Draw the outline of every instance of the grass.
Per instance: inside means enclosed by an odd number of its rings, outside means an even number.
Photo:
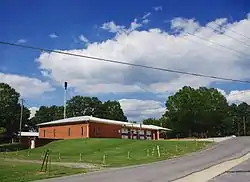
[[[23,149],[27,149],[27,147],[25,146],[20,145],[22,144],[17,143],[13,143],[9,144],[10,143],[6,144],[0,144],[0,151],[7,151],[5,150],[10,151],[15,151]]]
[[[0,181],[3,182],[15,182],[30,181],[48,178],[56,177],[73,174],[86,172],[86,170],[80,169],[70,168],[52,165],[50,173],[46,172],[40,172],[41,165],[39,164],[24,163],[16,162],[5,161],[2,159],[0,159],[0,177],[1,175]]]
[[[133,140],[111,139],[73,139],[69,140],[65,140],[55,141],[46,145],[45,146],[30,150],[24,150],[16,152],[2,153],[2,158],[4,157],[20,159],[37,160],[41,160],[43,154],[46,149],[52,149],[52,161],[63,162],[80,162],[80,154],[81,156],[81,162],[97,164],[104,164],[105,166],[114,167],[131,165],[148,163],[152,162],[171,158],[193,152],[201,149],[207,146],[210,142],[181,141],[167,141]],[[158,155],[157,146],[159,146],[160,156]]]

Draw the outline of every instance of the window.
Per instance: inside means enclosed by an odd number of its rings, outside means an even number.
[[[70,128],[68,128],[68,136],[70,136]]]
[[[54,136],[55,138],[55,128],[53,131]]]
[[[85,135],[84,134],[84,131],[82,126],[81,128],[81,136]]]
[[[43,134],[45,138],[45,134],[46,130],[44,128],[43,133]]]

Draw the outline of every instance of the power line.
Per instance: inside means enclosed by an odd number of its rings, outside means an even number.
[[[12,46],[25,48],[30,49],[43,51],[56,53],[66,55],[90,59],[106,62],[125,65],[131,66],[144,68],[161,71],[186,75],[189,75],[198,77],[202,77],[220,80],[227,81],[237,82],[246,83],[250,84],[250,81],[246,80],[242,80],[229,78],[222,77],[210,75],[208,75],[196,73],[182,71],[170,69],[165,68],[155,67],[144,65],[137,64],[125,62],[109,59],[101,58],[99,57],[89,56],[77,54],[66,52],[55,50],[44,48],[36,47],[27,45],[12,43],[8,42],[0,41],[0,44]]]
[[[238,32],[231,29],[227,29],[222,25],[215,22],[212,22],[222,28],[226,29],[226,30],[234,33],[244,37],[250,40],[250,37],[248,37],[243,34]]]
[[[243,44],[248,47],[250,47],[250,45],[245,42],[234,37],[228,35],[224,33],[223,35],[230,38],[235,40],[241,43],[242,44]],[[206,27],[207,27],[215,31],[217,31],[221,32],[221,31],[217,29],[207,25]]]
[[[183,32],[196,37],[202,40],[208,41],[215,45],[217,45],[223,48],[228,50],[233,51],[241,55],[242,56],[247,57],[250,56],[246,54],[230,47],[228,47],[222,44],[220,44],[204,37],[198,36],[195,34],[190,33],[185,31],[183,31]]]
[[[27,101],[23,99],[23,101],[27,106],[31,108],[32,107],[34,106],[31,106],[31,105],[27,103]]]

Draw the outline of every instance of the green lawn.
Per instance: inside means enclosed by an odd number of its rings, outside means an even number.
[[[52,153],[52,161],[75,162],[80,162],[80,156],[82,162],[97,164],[103,164],[107,166],[123,166],[147,163],[167,159],[174,157],[183,155],[187,153],[193,152],[201,149],[207,146],[209,142],[181,141],[169,141],[165,140],[161,141],[140,140],[110,139],[73,139],[69,140],[62,140],[53,142],[42,147],[37,148],[32,150],[24,150],[16,152],[2,153],[0,157],[4,157],[22,159],[37,160],[41,160],[43,154],[46,149],[51,149]],[[160,152],[160,156],[158,155],[157,146],[159,146]]]
[[[41,165],[39,164],[24,163],[16,162],[5,161],[2,159],[0,159],[0,181],[3,182],[15,182],[30,181],[48,178],[57,177],[61,176],[74,174],[78,173],[82,173],[86,172],[86,170],[80,169],[75,169],[52,165],[50,173],[48,172],[40,172]]]

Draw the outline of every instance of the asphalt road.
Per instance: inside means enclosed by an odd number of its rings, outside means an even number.
[[[169,182],[185,176],[197,171],[207,168],[211,166],[228,160],[233,158],[242,156],[250,151],[250,137],[240,137],[227,140],[216,144],[210,148],[204,151],[198,152],[182,157],[164,161],[148,164],[137,166],[132,166],[123,168],[115,169],[109,169],[86,174],[77,175],[53,179],[43,180],[45,182],[53,181],[54,182],[119,182],[159,182]]]
[[[211,180],[208,181],[211,182],[250,182],[250,160],[248,160],[233,168],[217,177]]]

